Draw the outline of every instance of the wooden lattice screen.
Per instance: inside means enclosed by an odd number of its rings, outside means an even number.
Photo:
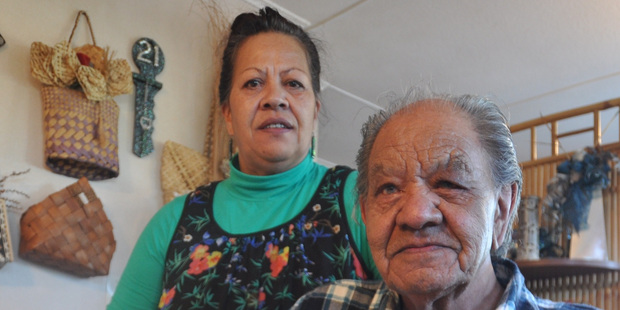
[[[522,197],[533,195],[543,198],[546,196],[546,184],[555,176],[557,165],[571,157],[572,152],[559,154],[559,144],[561,138],[592,131],[594,139],[592,145],[584,145],[583,147],[591,146],[595,148],[612,152],[620,155],[620,141],[615,141],[610,143],[602,144],[601,139],[601,111],[608,109],[620,109],[620,98],[583,107],[550,115],[514,125],[510,127],[512,133],[529,130],[531,143],[531,160],[521,162],[524,180]],[[618,271],[606,271],[599,273],[528,280],[526,284],[535,295],[558,301],[569,301],[587,303],[603,309],[611,309],[620,310],[620,284]],[[603,191],[603,199],[606,230],[608,258],[611,261],[620,263],[620,201],[619,172],[613,169],[610,176],[611,185]],[[558,133],[558,122],[584,115],[592,115],[594,126],[563,133]],[[551,131],[551,155],[544,158],[537,158],[537,139],[536,126],[547,126]]]

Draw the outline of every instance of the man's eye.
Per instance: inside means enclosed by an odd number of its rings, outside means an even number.
[[[451,189],[462,189],[464,188],[460,185],[456,183],[446,180],[441,180],[436,183],[436,187],[438,188]]]
[[[378,195],[382,194],[383,195],[390,195],[398,192],[399,191],[397,187],[393,184],[384,184],[377,189],[376,194]]]

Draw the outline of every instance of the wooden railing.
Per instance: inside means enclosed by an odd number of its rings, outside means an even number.
[[[546,187],[549,182],[556,174],[556,169],[558,165],[572,156],[573,152],[560,153],[560,139],[588,132],[593,132],[593,139],[592,144],[583,146],[608,151],[620,155],[620,141],[613,141],[604,144],[601,139],[601,111],[609,109],[616,109],[620,111],[620,98],[611,100],[538,118],[511,126],[510,129],[513,134],[529,130],[530,136],[530,160],[521,162],[523,173],[523,197],[533,195],[537,196],[543,199],[547,193]],[[619,272],[612,268],[611,270],[576,276],[557,276],[527,280],[526,285],[536,295],[558,301],[569,301],[587,303],[603,309],[620,310],[620,285]],[[605,218],[608,257],[610,262],[617,266],[620,261],[620,192],[619,180],[620,174],[613,166],[610,175],[611,185],[603,191],[603,199]],[[543,158],[538,158],[536,126],[545,126],[550,128],[551,140],[551,155]],[[558,132],[558,122],[565,121],[578,117],[583,117],[591,114],[593,126],[564,132]],[[618,117],[619,127],[620,132],[620,117]],[[541,220],[542,214],[539,214]]]
[[[596,148],[603,146],[607,148],[612,147],[618,149],[620,145],[620,141],[606,145],[602,145],[601,136],[601,120],[600,113],[604,110],[620,107],[620,98],[615,99],[594,104],[541,117],[517,124],[511,126],[510,129],[513,134],[523,131],[530,130],[530,144],[531,150],[530,155],[530,161],[524,162],[523,165],[533,165],[538,163],[536,126],[546,125],[551,128],[551,156],[543,160],[549,161],[558,156],[566,157],[567,154],[559,154],[559,144],[561,138],[563,138],[587,132],[593,132],[593,143],[585,146],[592,146]],[[593,126],[574,130],[562,133],[558,133],[558,121],[566,120],[588,114],[593,117]]]

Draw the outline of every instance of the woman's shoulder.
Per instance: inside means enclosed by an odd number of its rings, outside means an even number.
[[[338,174],[342,173],[349,174],[349,176],[353,175],[357,178],[357,170],[346,165],[333,165],[335,164],[325,165],[326,164],[320,161],[316,163],[316,160],[313,164],[313,169],[314,169],[319,172],[320,175],[324,175],[327,173]]]
[[[358,171],[348,166],[342,165],[336,165],[329,168],[325,168],[324,175],[331,174],[346,179],[345,181],[348,188],[353,188],[357,180],[358,175]]]
[[[178,196],[173,199],[158,210],[152,218],[148,226],[163,227],[167,227],[171,225],[176,225],[176,224],[180,218],[183,211],[186,199],[189,194]]]

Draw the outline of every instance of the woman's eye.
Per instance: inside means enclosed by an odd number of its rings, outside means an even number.
[[[289,81],[286,83],[288,87],[297,88],[302,88],[304,87],[303,84],[298,81],[294,80],[290,81]]]
[[[259,86],[260,86],[260,81],[257,79],[253,79],[248,81],[244,84],[245,89],[246,88],[255,88]]]

